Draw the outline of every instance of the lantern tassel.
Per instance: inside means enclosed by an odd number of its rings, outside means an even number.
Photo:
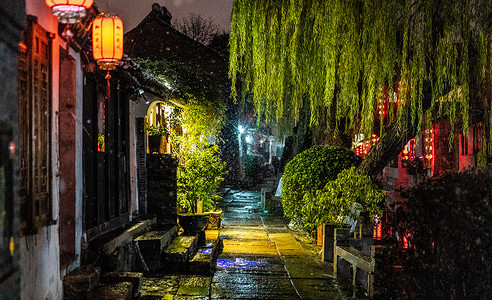
[[[107,71],[107,75],[106,73],[105,79],[107,80],[107,84],[106,99],[109,100],[111,95],[110,82],[111,75],[110,74],[108,69]]]

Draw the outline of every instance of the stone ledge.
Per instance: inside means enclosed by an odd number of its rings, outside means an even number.
[[[117,248],[122,246],[133,241],[134,238],[148,230],[152,225],[156,224],[156,220],[155,218],[149,219],[139,222],[131,227],[115,238],[101,246],[99,249],[100,253],[108,255],[114,252]]]
[[[144,252],[147,250],[157,250],[161,251],[165,249],[170,244],[172,240],[177,234],[177,225],[172,226],[168,226],[167,230],[151,231],[145,233],[135,238],[135,241],[138,242],[140,249]]]
[[[113,284],[123,282],[128,282],[132,283],[132,291],[133,297],[137,297],[140,293],[142,286],[143,278],[143,274],[138,272],[108,272],[110,273],[103,274],[101,278],[101,282],[107,284]]]
[[[91,266],[84,266],[73,271],[63,278],[64,299],[79,299],[80,297],[84,297],[99,284],[100,278],[100,268]]]
[[[179,236],[174,239],[171,243],[165,250],[163,254],[164,260],[173,263],[186,262],[195,252],[197,247],[198,241],[197,236]]]
[[[87,299],[96,300],[112,300],[116,299],[121,300],[129,300],[133,299],[132,292],[132,282],[120,282],[118,283],[105,285],[101,285],[97,287],[87,295]]]

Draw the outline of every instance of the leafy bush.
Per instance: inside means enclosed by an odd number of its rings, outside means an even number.
[[[358,165],[360,162],[360,158],[347,148],[337,147],[314,146],[299,154],[295,157],[286,165],[282,179],[282,202],[285,216],[298,221],[305,221],[302,214],[302,209],[304,205],[304,195],[309,192],[313,193],[317,190],[322,189],[328,181],[335,179],[342,170]]]
[[[185,209],[189,212],[193,213],[197,213],[197,202],[202,199],[205,210],[215,209],[216,204],[220,197],[216,192],[223,180],[226,173],[225,168],[225,163],[219,158],[218,153],[219,149],[217,145],[213,146],[207,146],[200,148],[196,148],[191,151],[184,151],[180,153],[178,161],[177,179],[178,181],[178,206]]]
[[[225,117],[223,110],[216,107],[214,109],[210,103],[197,103],[196,99],[187,103],[186,107],[179,111],[175,110],[175,114],[171,116],[170,121],[171,128],[170,139],[172,151],[178,162],[177,175],[178,190],[177,205],[191,213],[197,213],[197,204],[199,200],[203,200],[204,210],[216,209],[216,204],[221,197],[217,195],[217,191],[227,173],[225,166],[226,164],[220,157],[220,149],[218,145],[221,141],[218,137],[223,125]]]
[[[400,288],[405,292],[406,298],[415,299],[489,299],[492,295],[492,208],[491,204],[492,194],[491,184],[492,180],[492,169],[471,170],[461,173],[451,173],[423,182],[412,188],[406,193],[407,200],[393,214],[389,225],[398,230],[400,237],[405,231],[411,248],[404,252],[394,251],[391,261],[391,265],[401,265],[399,281],[406,284]],[[384,274],[390,278],[392,274]],[[389,292],[394,295],[395,291]]]
[[[314,230],[319,223],[330,224],[343,225],[346,217],[356,220],[360,218],[359,211],[368,216],[371,220],[376,216],[382,216],[381,204],[385,199],[385,193],[378,188],[369,177],[362,174],[354,167],[340,171],[336,180],[329,181],[324,188],[313,193],[306,194],[304,200],[305,204],[302,211],[306,221],[305,225],[307,229]]]

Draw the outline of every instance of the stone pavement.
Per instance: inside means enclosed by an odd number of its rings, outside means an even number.
[[[229,195],[224,198],[222,205],[224,216],[223,225],[219,232],[223,245],[223,250],[217,261],[217,269],[211,281],[210,299],[353,299],[352,290],[348,285],[340,285],[332,276],[332,265],[317,259],[310,247],[300,243],[283,223],[281,216],[272,216],[259,210],[260,194],[256,192],[244,191],[231,191]],[[366,298],[358,291],[358,300]]]
[[[183,299],[306,299],[367,299],[362,292],[357,291],[357,297],[353,297],[353,291],[348,282],[341,284],[332,277],[332,265],[317,258],[316,252],[311,244],[298,242],[303,239],[286,227],[281,216],[276,216],[260,211],[260,194],[256,192],[235,190],[230,192],[221,203],[224,214],[221,230],[217,231],[207,231],[207,237],[211,238],[219,234],[223,244],[223,249],[217,260],[214,276],[180,274],[160,276],[160,278],[143,278],[142,300]]]

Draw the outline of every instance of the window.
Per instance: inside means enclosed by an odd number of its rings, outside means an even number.
[[[51,76],[51,40],[47,32],[40,26],[31,21],[24,35],[24,45],[21,49],[19,57],[19,124],[20,180],[19,192],[21,208],[21,228],[25,234],[34,233],[36,229],[49,224],[51,220],[51,153],[50,149],[51,131],[51,92],[50,88]]]
[[[148,128],[155,130],[147,130],[146,134],[147,138],[147,153],[171,153],[171,145],[168,141],[167,136],[156,135],[152,136],[151,131],[158,131],[165,132],[169,133],[171,126],[170,122],[171,120],[171,116],[174,111],[174,107],[169,106],[162,102],[154,102],[149,110],[146,120]]]

